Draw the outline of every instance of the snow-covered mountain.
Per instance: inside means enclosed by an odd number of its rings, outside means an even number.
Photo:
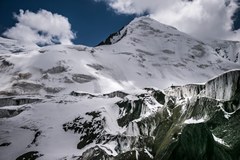
[[[202,139],[194,139],[202,145],[214,150],[211,154],[206,152],[206,156],[212,156],[216,159],[239,156],[236,152],[239,147],[240,137],[238,137],[239,127],[235,122],[239,115],[240,83],[240,59],[238,55],[240,47],[239,42],[221,41],[200,41],[170,26],[165,25],[147,17],[135,18],[131,23],[112,35],[95,47],[90,47],[79,45],[57,45],[41,47],[24,44],[10,39],[0,38],[0,155],[0,159],[8,160],[25,158],[49,160],[62,159],[112,159],[116,160],[125,159],[176,159],[176,156],[188,157],[193,155],[182,155],[185,151],[184,144],[188,139],[186,135],[194,133],[204,134]],[[234,133],[228,126],[234,126]],[[195,150],[191,153],[201,154]],[[231,139],[228,135],[236,138]],[[204,142],[209,141],[210,145]]]
[[[208,44],[213,47],[218,54],[224,58],[229,60],[230,61],[237,63],[239,63],[240,59],[239,56],[240,58],[240,42],[236,41],[232,41],[216,40],[208,40]]]
[[[112,45],[102,45],[93,48],[79,45],[67,46],[57,45],[38,48],[33,46],[28,47],[11,40],[1,39],[1,66],[0,91],[19,94],[31,93],[32,94],[47,94],[53,92],[64,92],[68,93],[73,90],[77,90],[98,93],[103,93],[117,90],[132,89],[147,87],[155,87],[163,89],[171,85],[180,85],[190,83],[204,83],[210,78],[231,69],[240,68],[240,63],[234,63],[223,57],[216,52],[216,49],[179,31],[174,28],[162,24],[147,17],[142,17],[134,20],[117,34],[109,38]],[[30,87],[25,89],[25,85]],[[34,90],[30,86],[34,87]]]

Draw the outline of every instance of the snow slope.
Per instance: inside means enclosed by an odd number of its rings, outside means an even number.
[[[214,48],[217,53],[224,58],[229,60],[230,61],[237,63],[240,63],[240,42],[236,41],[232,41],[218,40],[207,40],[207,43]]]
[[[158,111],[163,115],[172,116],[170,109],[163,108],[163,104],[159,102],[152,92],[142,89],[148,87],[163,89],[172,85],[176,86],[191,83],[205,83],[212,77],[232,69],[240,69],[240,63],[227,59],[216,51],[212,44],[200,41],[172,27],[160,23],[147,17],[141,17],[135,19],[116,34],[111,35],[107,40],[95,47],[90,47],[79,45],[56,45],[43,47],[31,46],[12,40],[0,38],[0,99],[12,97],[23,100],[11,102],[11,98],[6,102],[6,106],[0,108],[0,155],[0,159],[9,160],[15,159],[25,153],[35,150],[44,155],[38,158],[45,160],[64,159],[77,159],[88,149],[96,145],[110,155],[115,156],[119,153],[135,148],[129,144],[138,144],[138,138],[148,137],[152,141],[153,130],[158,125],[157,120],[153,118]],[[95,136],[100,142],[93,142],[82,147],[78,138],[87,137],[86,133]],[[80,131],[72,127],[76,121],[78,129],[83,127],[84,133],[75,133]],[[105,94],[118,90],[125,91],[127,95],[120,93]],[[149,121],[150,128],[143,126],[136,128],[140,123],[144,124]],[[85,123],[98,129],[91,132],[91,128],[84,127]],[[143,150],[151,157],[151,150],[147,147]],[[42,101],[33,103],[29,102],[32,97]],[[109,143],[104,143],[106,139],[110,139]],[[229,49],[228,56],[233,56]],[[27,102],[32,104],[20,103]],[[18,106],[11,105],[16,103]]]
[[[60,45],[42,47],[30,46],[24,46],[12,40],[0,39],[0,46],[2,49],[0,57],[1,72],[0,83],[0,91],[15,94],[48,94],[60,92],[67,93],[73,90],[79,90],[87,92],[100,93],[109,92],[117,90],[132,89],[147,87],[156,87],[162,89],[173,84],[178,85],[189,83],[203,83],[215,75],[231,69],[240,68],[240,64],[232,62],[221,57],[212,47],[185,34],[172,27],[164,25],[147,17],[141,17],[134,20],[121,31],[118,36],[112,37],[114,43],[110,45],[102,45],[93,48],[79,45],[66,46]],[[34,89],[30,87],[24,90],[23,86],[30,84]]]

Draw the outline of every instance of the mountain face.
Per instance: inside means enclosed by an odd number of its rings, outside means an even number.
[[[72,160],[95,160],[99,159],[112,160],[177,160],[205,159],[210,160],[240,160],[240,128],[239,124],[240,90],[240,73],[239,42],[224,41],[216,40],[203,42],[183,33],[172,27],[160,23],[147,17],[141,17],[134,20],[118,32],[111,35],[96,47],[90,47],[79,45],[58,45],[42,47],[32,46],[0,37],[0,159],[9,160],[15,159]]]
[[[239,63],[240,59],[240,54],[239,56],[240,52],[239,51],[240,47],[240,43],[237,41],[232,41],[216,40],[208,40],[208,42],[207,43],[214,48],[217,53],[224,58],[229,60],[230,61],[237,63]]]

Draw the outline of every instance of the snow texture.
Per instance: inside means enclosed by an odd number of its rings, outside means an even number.
[[[100,45],[96,47],[90,47],[79,45],[56,45],[41,47],[24,44],[14,40],[0,38],[0,97],[3,103],[9,104],[0,107],[0,116],[4,115],[0,120],[0,144],[10,144],[0,148],[0,159],[11,160],[31,151],[37,151],[41,156],[38,160],[71,159],[80,156],[88,149],[97,146],[110,155],[115,156],[119,153],[129,151],[140,143],[138,138],[152,138],[153,132],[157,125],[153,119],[145,128],[139,126],[139,121],[147,123],[151,116],[160,111],[164,112],[165,104],[161,104],[147,91],[142,88],[146,87],[158,89],[164,89],[170,86],[165,92],[169,99],[173,96],[180,98],[187,98],[198,95],[206,88],[206,96],[218,99],[230,99],[239,87],[232,84],[239,81],[239,71],[230,72],[209,81],[209,79],[232,69],[240,69],[239,57],[235,63],[236,55],[231,55],[232,51],[227,45],[227,55],[230,60],[223,56],[222,50],[218,53],[214,44],[207,43],[198,40],[169,26],[160,23],[147,17],[141,17],[134,20],[111,38],[110,44]],[[107,143],[97,143],[96,140],[80,149],[76,149],[81,137],[85,136],[87,132],[77,134],[72,131],[64,131],[63,124],[71,124],[78,117],[82,117],[79,123],[97,124],[103,117],[105,122],[100,124],[103,130],[95,130],[100,137],[106,137],[110,139]],[[136,106],[132,104],[139,99],[141,103],[139,115],[130,120],[128,124],[120,126],[118,122],[122,116],[131,115]],[[133,108],[124,110],[116,104],[123,101],[128,101]],[[85,114],[100,111],[102,116],[95,121],[92,117]],[[183,123],[199,123],[205,121],[202,119],[188,119]],[[171,108],[165,108],[168,116],[172,115]],[[144,151],[149,157],[153,157],[146,148]],[[136,150],[136,157],[141,154]],[[20,98],[19,103],[15,100]],[[174,106],[174,99],[171,100]],[[182,108],[183,112],[187,109]]]

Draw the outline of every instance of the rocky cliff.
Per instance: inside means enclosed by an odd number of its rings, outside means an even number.
[[[231,86],[238,86],[238,82],[239,71],[235,70],[224,74],[209,81],[204,85],[199,85],[173,86],[165,90],[165,95],[163,92],[152,89],[146,89],[147,93],[138,95],[134,98],[126,98],[116,103],[119,108],[119,118],[117,119],[118,125],[122,127],[126,126],[126,131],[121,134],[116,136],[112,135],[108,135],[104,144],[114,141],[118,144],[114,149],[117,153],[117,156],[109,155],[105,152],[103,148],[94,148],[87,150],[80,159],[92,159],[100,157],[111,160],[125,159],[130,160],[149,160],[153,159],[160,160],[190,160],[194,159],[219,160],[238,160],[240,157],[239,150],[240,137],[238,133],[240,133],[240,126],[237,119],[240,115],[239,108],[235,108],[235,110],[230,110],[229,105],[229,100],[233,98],[239,99],[239,90],[233,90],[231,95],[235,95],[228,99],[224,98],[220,100],[212,96],[213,92],[221,90],[228,90],[229,86],[225,84],[231,83]],[[210,93],[204,91],[214,82],[214,86],[223,85],[215,89]],[[154,109],[154,105],[159,106]],[[155,98],[153,96],[155,92]]]

